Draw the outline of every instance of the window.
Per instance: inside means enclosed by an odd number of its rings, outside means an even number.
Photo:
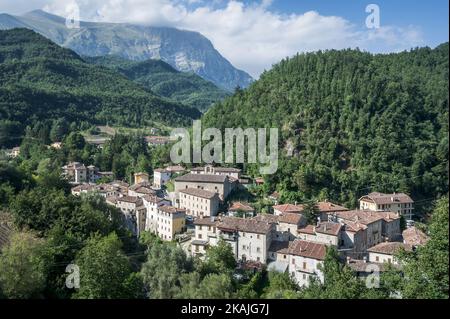
[[[256,247],[258,248],[256,249],[257,253],[260,253],[261,251],[260,247]]]
[[[257,238],[258,239],[260,239],[260,235],[258,233]]]
[[[292,264],[295,265],[295,259],[293,257],[292,262]]]
[[[307,263],[305,262],[303,262],[303,269],[307,269]]]
[[[379,256],[376,256],[376,262],[379,262]]]
[[[198,238],[201,239],[202,239],[202,234],[198,234]]]

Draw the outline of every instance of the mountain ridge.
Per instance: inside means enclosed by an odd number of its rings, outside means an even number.
[[[65,19],[41,10],[36,10],[21,16],[16,16],[4,14],[0,18],[0,28],[7,29],[18,27],[30,28],[60,45],[71,49],[81,55],[92,56],[118,55],[126,59],[140,61],[151,59],[161,59],[180,71],[187,72],[192,71],[203,78],[214,83],[218,86],[232,92],[237,86],[246,87],[254,80],[246,72],[237,69],[217,51],[209,40],[198,32],[165,27],[154,27],[135,25],[128,23],[117,24],[113,23],[80,22],[80,29],[68,29],[65,25]]]

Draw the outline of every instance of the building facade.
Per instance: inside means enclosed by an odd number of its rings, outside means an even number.
[[[189,188],[187,189],[183,189],[179,191],[179,200],[178,207],[185,209],[187,215],[200,218],[204,217],[217,216],[219,209],[219,201],[220,203],[219,194],[205,190],[193,188]]]

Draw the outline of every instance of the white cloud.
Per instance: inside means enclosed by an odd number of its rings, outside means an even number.
[[[256,77],[263,71],[286,56],[290,56],[298,52],[309,51],[321,49],[357,47],[376,52],[397,51],[423,44],[422,34],[419,29],[413,26],[402,28],[391,26],[383,26],[379,29],[373,30],[359,28],[342,17],[334,16],[326,16],[314,11],[298,14],[284,15],[272,10],[274,0],[260,0],[251,4],[245,4],[239,0],[104,0],[77,0],[80,10],[82,19],[96,21],[119,22],[128,22],[159,26],[170,26],[197,31],[209,38],[217,49],[236,66],[247,71]],[[46,3],[45,10],[58,14],[64,14],[66,6],[76,0],[49,0],[45,1],[33,0],[26,3]],[[5,0],[0,0],[0,10],[3,10],[2,5]],[[17,0],[20,4],[24,5],[25,1]]]

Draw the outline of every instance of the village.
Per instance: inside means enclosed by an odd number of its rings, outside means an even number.
[[[415,227],[412,218],[414,214],[414,200],[405,193],[388,194],[373,192],[361,197],[358,209],[350,209],[329,201],[315,202],[315,214],[313,222],[306,217],[304,204],[292,203],[280,203],[280,196],[276,191],[265,199],[272,203],[270,213],[260,213],[248,202],[228,201],[231,194],[249,189],[254,183],[263,183],[262,178],[252,179],[242,175],[242,170],[234,168],[207,166],[188,169],[181,166],[171,166],[155,169],[152,178],[146,173],[135,173],[132,186],[122,180],[105,183],[96,183],[100,178],[113,176],[107,172],[100,172],[96,167],[74,162],[63,167],[63,176],[73,185],[72,194],[78,196],[95,193],[103,197],[109,205],[117,207],[124,215],[127,227],[137,238],[144,232],[150,232],[164,241],[177,242],[190,256],[202,259],[209,247],[216,246],[222,240],[230,245],[238,265],[255,270],[267,269],[280,272],[288,272],[299,286],[307,286],[312,276],[323,282],[323,275],[320,265],[324,262],[328,245],[337,248],[342,263],[346,263],[362,279],[366,278],[376,269],[379,273],[386,269],[388,264],[398,268],[402,266],[395,255],[402,250],[411,251],[428,242],[428,236]]]

